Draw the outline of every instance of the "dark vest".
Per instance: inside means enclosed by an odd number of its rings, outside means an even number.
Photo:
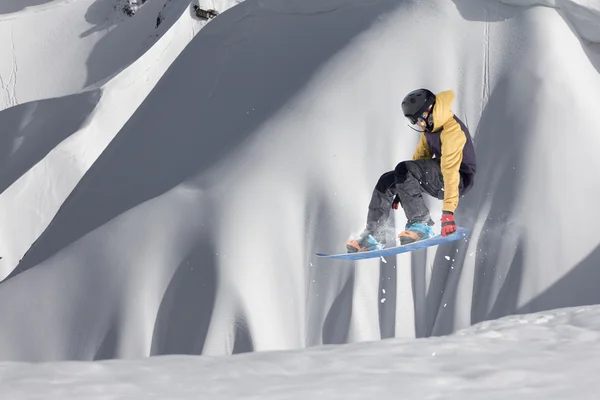
[[[458,117],[454,116],[453,118],[459,125],[466,138],[466,142],[463,149],[463,159],[459,171],[463,181],[463,191],[470,189],[473,185],[476,172],[476,160],[474,148],[470,134],[467,127]],[[442,128],[435,132],[424,131],[424,134],[429,148],[438,159],[441,158],[442,153],[441,138],[441,133],[444,128],[442,125]]]

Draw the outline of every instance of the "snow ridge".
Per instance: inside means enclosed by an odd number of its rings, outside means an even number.
[[[593,0],[499,0],[503,3],[512,5],[525,6],[540,5],[554,8],[560,11],[565,18],[573,27],[580,37],[586,41],[592,43],[600,43],[600,3]]]

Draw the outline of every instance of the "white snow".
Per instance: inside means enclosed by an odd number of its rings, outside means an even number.
[[[136,22],[128,29],[137,31],[136,36],[155,42],[150,49],[132,59],[133,64],[119,63],[113,58],[103,58],[102,62],[95,63],[93,68],[104,69],[101,75],[121,72],[102,87],[95,87],[96,79],[86,88],[76,86],[78,73],[86,69],[83,65],[91,60],[88,51],[76,54],[75,60],[67,60],[64,56],[57,59],[68,62],[69,66],[58,66],[59,72],[50,68],[47,59],[55,60],[55,55],[35,54],[25,58],[4,82],[27,82],[17,88],[7,85],[9,104],[15,106],[0,115],[0,124],[9,129],[4,138],[5,153],[1,160],[1,177],[3,194],[0,198],[0,209],[3,265],[0,266],[0,276],[5,277],[39,235],[43,232],[59,207],[97,157],[130,117],[171,63],[193,36],[189,33],[199,30],[199,23],[188,17],[178,17],[173,11],[178,2],[167,2],[168,8],[162,11],[166,16],[161,29],[171,26],[160,38],[153,39],[154,27],[147,16],[145,21],[139,14],[130,20],[120,22],[123,26]],[[71,21],[86,21],[78,13],[85,9],[70,3],[44,12],[27,14],[17,20],[0,21],[0,32],[6,25],[11,32],[22,28],[26,33],[30,23],[36,26],[35,35],[15,35],[14,49],[31,49],[52,50],[78,47],[63,36],[58,37],[45,29],[56,29],[56,17]],[[134,38],[124,32],[125,42],[121,36],[121,50],[140,51]],[[84,46],[79,37],[81,28],[75,23],[69,32],[77,45]],[[38,44],[32,41],[56,37],[56,43]],[[61,77],[65,77],[68,85],[60,84]],[[0,57],[0,71],[3,62],[9,58]],[[109,5],[104,5],[101,11],[111,10]],[[144,24],[152,29],[140,29]],[[29,90],[41,90],[37,95]],[[40,22],[50,18],[49,24]],[[119,53],[111,49],[111,56]],[[97,18],[106,18],[101,12]],[[53,86],[43,89],[45,83]],[[13,53],[12,59],[20,58]],[[96,44],[93,52],[101,45]],[[40,63],[45,67],[40,70]]]
[[[598,158],[600,122],[593,112],[600,107],[600,9],[597,1],[387,0],[201,0],[202,7],[218,9],[220,16],[208,22],[193,18],[190,0],[149,0],[129,18],[116,6],[120,0],[9,0],[0,5],[0,275],[0,379],[0,393],[17,398],[119,395],[176,396],[211,394],[216,398],[285,396],[357,397],[401,393],[417,399],[442,393],[450,398],[511,397],[562,398],[581,387],[581,399],[592,395],[593,378],[580,372],[596,368],[598,310],[579,306],[600,304],[600,237],[594,221],[600,220]],[[455,90],[454,112],[469,125],[478,156],[477,184],[455,212],[458,224],[471,228],[470,239],[395,257],[355,262],[316,259],[315,252],[342,250],[344,241],[362,230],[372,188],[380,175],[412,155],[418,137],[407,127],[399,101],[410,89]],[[441,202],[429,199],[433,217],[439,221]],[[520,316],[472,325],[501,317],[549,310],[538,316]],[[400,230],[406,221],[399,210],[394,223]],[[203,357],[150,357],[177,354]],[[245,384],[231,383],[239,375]]]
[[[143,359],[95,362],[23,363],[0,363],[0,397],[13,400],[30,399],[195,399],[200,398],[223,399],[243,398],[254,399],[359,399],[372,398],[433,399],[568,399],[595,400],[600,386],[596,374],[600,352],[600,306],[556,310],[538,314],[518,316],[482,323],[452,335],[425,339],[392,339],[366,343],[316,347],[300,351],[256,352],[243,355],[212,357],[173,355]]]

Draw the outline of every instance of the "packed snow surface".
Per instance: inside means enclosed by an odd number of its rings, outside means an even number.
[[[30,399],[62,400],[75,399],[264,399],[357,399],[376,398],[477,400],[482,399],[566,399],[597,400],[600,387],[596,374],[600,352],[600,306],[557,310],[536,314],[509,317],[477,325],[449,336],[420,339],[391,339],[377,342],[319,347],[297,351],[257,352],[244,355],[214,357],[206,356],[165,356],[136,360],[28,364],[24,363],[0,363],[0,398],[13,400]]]

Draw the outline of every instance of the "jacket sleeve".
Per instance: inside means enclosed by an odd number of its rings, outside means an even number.
[[[454,212],[458,205],[459,199],[459,193],[460,175],[459,171],[463,157],[463,149],[466,142],[466,135],[457,123],[448,128],[443,130],[441,134],[441,169],[444,181],[444,190],[443,211],[449,211]]]
[[[421,136],[416,149],[413,156],[413,160],[426,159],[432,158],[433,154],[430,149],[427,143],[424,133],[421,133]]]

